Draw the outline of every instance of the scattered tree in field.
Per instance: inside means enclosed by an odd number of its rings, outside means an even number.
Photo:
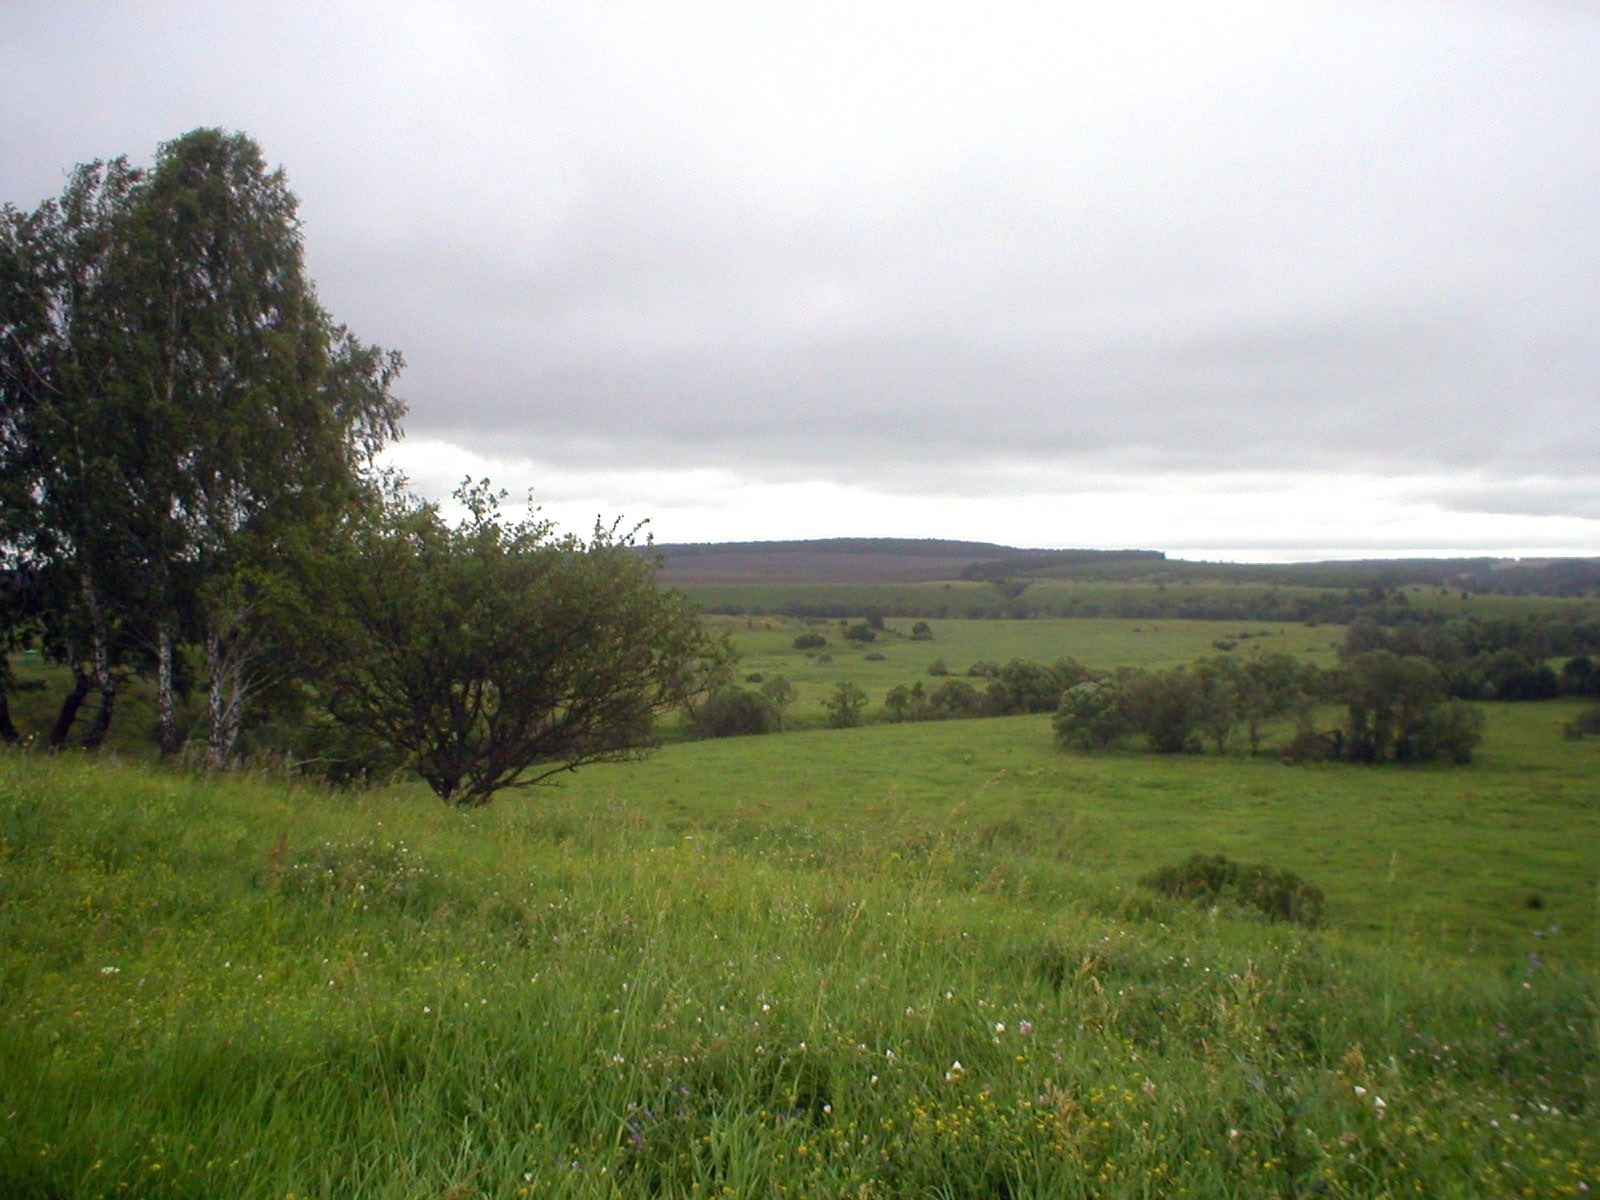
[[[1064,659],[1048,664],[1012,659],[988,675],[991,681],[984,695],[984,708],[993,715],[1012,715],[1053,712],[1059,707],[1062,694],[1066,689],[1090,678],[1092,673],[1076,660]]]
[[[1200,749],[1200,731],[1207,718],[1206,693],[1194,675],[1182,667],[1165,670],[1130,673],[1124,683],[1132,725],[1145,735],[1152,750],[1162,753],[1197,753]]]
[[[1348,710],[1343,749],[1347,757],[1358,762],[1410,762],[1445,757],[1465,763],[1481,739],[1482,715],[1447,697],[1440,673],[1429,661],[1416,657],[1402,657],[1380,649],[1351,658],[1342,668],[1337,689]]]
[[[797,636],[793,641],[793,648],[800,650],[808,650],[824,648],[828,644],[825,636],[815,632],[806,632]]]
[[[695,735],[706,738],[716,738],[769,733],[779,727],[779,715],[772,703],[761,693],[740,687],[722,687],[714,690],[691,706],[689,726]]]
[[[865,692],[853,683],[845,681],[839,683],[830,697],[822,702],[828,713],[828,725],[834,728],[852,728],[860,725],[867,698]]]
[[[1134,728],[1131,697],[1127,688],[1117,680],[1089,680],[1066,689],[1053,721],[1056,738],[1061,744],[1091,751],[1110,748],[1129,734]]]
[[[796,698],[796,688],[784,675],[776,675],[760,684],[761,694],[772,708],[775,715],[777,728],[782,729],[785,723],[787,711]]]
[[[928,622],[923,620],[918,620],[912,626],[910,635],[912,640],[925,641],[933,639],[932,629]]]
[[[870,643],[876,639],[876,631],[865,621],[857,624],[849,625],[843,632],[843,636],[848,640],[866,643]]]
[[[631,551],[632,539],[599,526],[589,540],[557,535],[546,521],[504,519],[496,496],[480,485],[457,493],[471,514],[459,528],[448,525],[434,507],[391,497],[378,521],[352,532],[348,552],[330,558],[308,583],[308,618],[319,625],[316,676],[334,718],[376,735],[400,750],[440,797],[461,806],[483,805],[500,789],[526,787],[583,764],[633,758],[655,743],[654,719],[702,694],[722,673],[727,651],[708,636],[697,613],[681,594],[657,586],[652,561]]]

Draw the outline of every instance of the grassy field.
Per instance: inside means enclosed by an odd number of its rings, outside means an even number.
[[[1205,581],[1162,583],[1040,578],[1022,596],[1033,616],[1081,618],[1135,616],[1159,620],[1209,617],[1224,606],[1247,618],[1299,603],[1345,606],[1362,598],[1361,590],[1294,585]],[[932,618],[993,618],[999,616],[1004,600],[990,583],[971,581],[913,583],[685,584],[680,588],[711,612],[758,615],[779,613],[853,615],[876,608],[889,613],[916,613]],[[1403,588],[1409,603],[1434,611],[1485,618],[1534,614],[1595,613],[1596,599],[1541,596],[1463,595],[1460,591],[1427,586]]]
[[[1600,1183],[1595,975],[1598,744],[1559,739],[1563,704],[1495,706],[1481,760],[1466,768],[1386,769],[1058,752],[1043,717],[868,728],[676,745],[643,762],[583,771],[565,787],[454,813],[414,786],[345,796],[253,779],[210,780],[72,756],[0,755],[0,1194],[18,1198],[94,1197],[943,1196],[1027,1197],[1546,1196],[1591,1194]],[[1306,930],[1166,902],[1136,886],[1141,872],[1199,849],[1291,866],[1328,891],[1326,927]]]
[[[913,621],[890,617],[874,643],[860,643],[843,638],[839,622],[809,622],[783,617],[710,617],[713,628],[726,631],[741,657],[734,677],[782,675],[797,686],[793,717],[797,724],[819,723],[825,715],[820,703],[840,680],[854,682],[868,693],[873,710],[880,709],[884,695],[892,686],[920,681],[931,688],[940,681],[927,673],[935,661],[943,661],[953,675],[962,675],[977,661],[1001,663],[1014,658],[1045,662],[1068,656],[1094,668],[1176,665],[1223,652],[1217,643],[1232,644],[1231,654],[1280,651],[1325,664],[1332,662],[1344,630],[1340,627],[1258,622],[1162,621],[1105,619],[937,620],[929,622],[934,639],[916,642],[909,637]],[[829,645],[822,651],[794,650],[794,637],[809,631],[826,635]]]

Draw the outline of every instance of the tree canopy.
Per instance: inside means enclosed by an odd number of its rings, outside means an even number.
[[[655,743],[654,717],[702,692],[717,676],[726,656],[682,594],[656,586],[653,562],[631,550],[633,538],[599,525],[589,539],[557,535],[547,521],[507,519],[487,485],[458,492],[470,515],[457,527],[445,521],[436,507],[391,494],[377,519],[351,530],[345,549],[320,561],[307,585],[307,623],[316,627],[313,670],[333,717],[399,748],[438,795],[458,805],[481,805],[502,789],[528,786],[587,763],[629,758]]]

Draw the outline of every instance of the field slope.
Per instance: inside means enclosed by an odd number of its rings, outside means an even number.
[[[1593,978],[1597,747],[1558,742],[1548,706],[1495,709],[1483,762],[1465,770],[1389,771],[1061,754],[1039,718],[859,729],[674,746],[645,762],[582,772],[565,788],[458,814],[411,787],[347,796],[247,779],[212,781],[83,759],[0,756],[0,1194],[10,1197],[1006,1196],[1548,1196],[1598,1186]],[[1139,873],[1197,849],[1289,865],[1328,890],[1328,925],[1312,931],[1164,902],[1136,886]]]

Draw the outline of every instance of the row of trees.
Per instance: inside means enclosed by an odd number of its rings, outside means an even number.
[[[1438,669],[1449,694],[1465,699],[1540,700],[1564,695],[1600,698],[1600,670],[1591,654],[1600,653],[1600,622],[1589,620],[1552,620],[1549,616],[1462,618],[1440,623],[1410,623],[1385,627],[1367,619],[1349,626],[1340,652],[1346,657],[1382,649],[1398,655],[1424,657]],[[1558,670],[1547,660],[1570,655]]]
[[[656,716],[699,695],[724,672],[727,659],[683,597],[656,587],[653,559],[635,552],[634,534],[599,525],[588,539],[560,535],[539,519],[511,520],[487,483],[457,493],[467,519],[456,524],[374,470],[374,456],[399,429],[402,406],[392,393],[401,358],[359,341],[321,309],[305,271],[295,198],[248,137],[207,128],[166,143],[147,172],[120,160],[78,167],[61,196],[31,211],[0,209],[0,736],[18,739],[4,699],[10,651],[34,645],[72,679],[47,740],[63,747],[92,691],[100,702],[82,744],[99,746],[113,722],[120,683],[135,674],[153,680],[161,754],[177,754],[189,733],[178,703],[198,677],[204,678],[206,759],[220,767],[234,754],[251,703],[269,700],[292,743],[316,744],[334,759],[413,766],[442,798],[467,805],[587,762],[634,755],[651,743]]]
[[[1092,677],[1065,690],[1053,722],[1058,741],[1083,750],[1102,750],[1141,736],[1156,753],[1199,753],[1208,747],[1220,754],[1236,748],[1259,754],[1269,728],[1289,720],[1293,731],[1281,752],[1292,761],[1335,758],[1358,762],[1469,761],[1483,734],[1481,712],[1448,695],[1441,672],[1425,659],[1375,651],[1350,658],[1335,669],[1321,669],[1278,653],[1250,659],[1220,657],[1166,670],[1127,670]],[[1336,728],[1320,730],[1313,724],[1319,705],[1341,705],[1344,719]]]

